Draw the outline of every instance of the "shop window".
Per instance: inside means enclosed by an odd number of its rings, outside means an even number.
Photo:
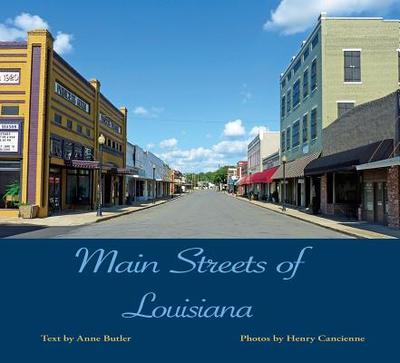
[[[54,115],[54,121],[53,119],[54,123],[55,123],[59,125],[63,124],[62,123],[62,116],[56,113]]]
[[[19,106],[2,106],[1,109],[1,114],[4,115],[19,115]]]
[[[358,179],[357,174],[343,174],[337,173],[335,176],[335,185],[336,203],[353,204],[358,203],[358,196],[357,191]]]
[[[88,170],[76,169],[68,169],[67,174],[67,179],[66,198],[67,204],[72,205],[90,205],[90,197],[91,193],[90,186],[90,174]]]
[[[18,207],[20,183],[21,167],[20,161],[0,161],[0,208],[5,208],[7,203],[7,208],[16,208]],[[4,195],[8,192],[7,196]]]

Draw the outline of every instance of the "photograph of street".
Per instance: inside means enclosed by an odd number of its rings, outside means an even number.
[[[322,1],[302,2],[302,7],[294,1],[217,2],[203,1],[132,1],[127,12],[120,1],[111,7],[102,2],[95,11],[97,19],[107,16],[110,26],[84,16],[93,12],[89,4],[81,4],[76,20],[70,23],[50,2],[7,4],[0,19],[0,237],[166,238],[398,238],[400,234],[400,161],[399,138],[400,70],[399,1],[384,1],[378,5],[368,1],[349,2],[346,6]],[[160,19],[168,19],[168,26],[164,27]]]

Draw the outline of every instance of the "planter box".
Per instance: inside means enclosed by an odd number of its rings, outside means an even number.
[[[37,205],[24,205],[19,207],[19,216],[24,219],[31,219],[36,218],[38,214],[39,208]]]

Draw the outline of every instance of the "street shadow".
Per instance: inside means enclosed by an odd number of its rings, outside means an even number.
[[[0,227],[0,238],[3,238],[12,236],[24,233],[27,233],[47,228],[48,227],[37,225],[29,225],[25,224],[21,225],[11,224],[1,224]]]

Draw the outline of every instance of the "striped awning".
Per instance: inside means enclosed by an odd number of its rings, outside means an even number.
[[[99,169],[99,163],[98,161],[80,160],[65,160],[65,165],[68,167],[80,169]]]
[[[310,154],[303,157],[290,162],[287,162],[285,166],[285,177],[289,179],[292,178],[304,178],[304,170],[309,163],[316,159],[320,156],[320,152]],[[283,165],[281,165],[273,176],[272,179],[276,180],[279,179],[283,179]]]

